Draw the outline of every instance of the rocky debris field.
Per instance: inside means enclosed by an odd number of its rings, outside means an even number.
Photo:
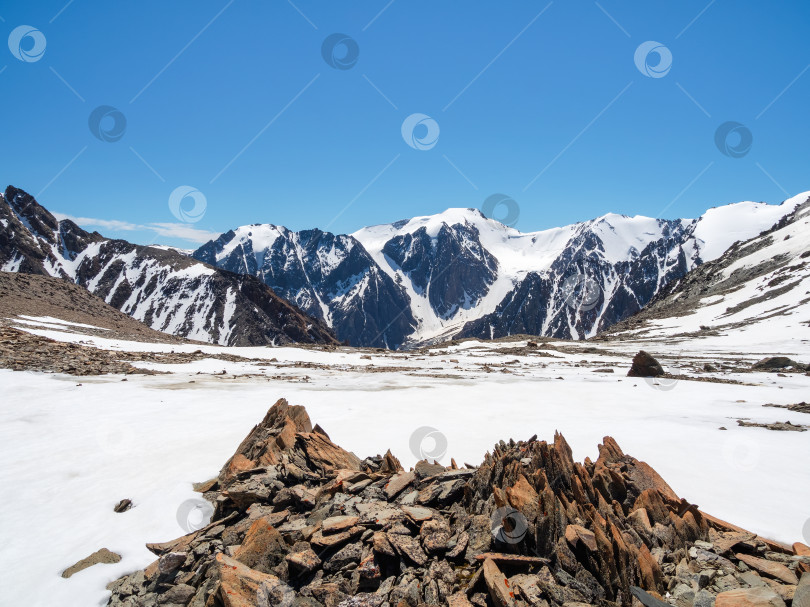
[[[205,353],[201,350],[190,352],[165,352],[105,350],[77,343],[63,342],[40,336],[15,328],[0,325],[0,367],[18,371],[39,371],[61,373],[78,376],[113,374],[155,374],[160,372],[134,366],[130,363],[186,364],[205,359],[216,359],[228,362],[249,362],[267,364],[265,359],[252,359],[223,352],[215,353]]]
[[[41,371],[70,374],[76,376],[84,376],[108,374],[151,374],[155,371],[140,369],[120,360],[120,354],[72,343],[59,342],[12,328],[0,326],[0,367],[20,371]]]
[[[499,442],[478,468],[422,462],[406,472],[392,453],[362,459],[334,444],[320,426],[313,426],[303,407],[291,406],[282,398],[243,441],[216,478],[205,484],[200,506],[214,513],[210,524],[189,524],[190,534],[169,542],[146,545],[158,557],[150,566],[111,583],[110,607],[182,606],[195,607],[293,606],[298,607],[416,607],[420,605],[448,605],[452,607],[581,607],[585,605],[667,607],[810,607],[810,548],[798,542],[791,547],[765,539],[709,515],[678,495],[650,466],[624,453],[612,438],[605,437],[596,461],[574,462],[570,447],[559,433],[551,443],[538,440]]]

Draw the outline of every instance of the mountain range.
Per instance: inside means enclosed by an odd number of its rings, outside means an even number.
[[[475,209],[450,209],[440,214],[364,228],[350,235],[337,235],[317,230],[294,231],[267,223],[238,227],[201,246],[192,256],[222,269],[258,277],[280,295],[333,328],[338,338],[352,344],[396,348],[440,341],[454,337],[496,338],[521,333],[573,339],[588,338],[643,309],[668,283],[683,277],[691,270],[720,256],[733,242],[746,240],[769,228],[807,198],[806,193],[777,206],[753,202],[743,202],[710,209],[699,218],[670,220],[608,214],[593,220],[538,232],[522,233],[485,216]]]
[[[9,186],[0,200],[0,270],[57,276],[79,284],[115,307],[158,330],[190,338],[230,345],[258,345],[296,342],[336,343],[336,339],[357,346],[403,348],[460,337],[496,338],[521,333],[575,339],[589,338],[640,311],[696,268],[721,257],[735,242],[748,241],[792,214],[810,196],[807,192],[777,205],[744,202],[712,208],[698,218],[670,220],[613,214],[559,228],[523,234],[472,209],[449,209],[443,213],[363,228],[352,234],[334,234],[316,229],[297,231],[266,223],[237,227],[208,242],[189,255],[163,247],[145,247],[87,232],[68,219],[58,221],[24,191]]]
[[[106,239],[96,232],[88,233],[69,219],[59,221],[24,191],[9,185],[0,198],[0,270],[58,277],[78,284],[116,308],[157,330],[188,338],[225,345],[245,345],[302,343],[337,343],[331,331],[321,322],[306,315],[283,299],[255,277],[235,274],[209,266],[174,250],[136,245],[122,240]]]

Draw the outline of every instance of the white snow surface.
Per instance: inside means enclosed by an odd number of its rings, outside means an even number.
[[[805,192],[784,201],[781,205],[771,205],[760,202],[741,202],[710,209],[698,220],[693,235],[702,243],[701,256],[705,262],[718,258],[733,242],[748,240],[777,223],[782,217],[792,212],[800,204],[808,199],[810,192]]]
[[[96,330],[106,331],[107,329],[87,324],[67,321],[49,316],[40,316],[20,315],[14,319],[15,323],[27,324],[33,326],[38,326],[50,328],[69,328],[73,327],[80,328],[88,328]]]
[[[580,353],[581,348],[602,346],[597,342],[554,342],[570,352],[548,350],[555,358],[497,352],[526,342],[485,343],[472,340],[422,353],[372,353],[369,361],[363,351],[346,348],[331,352],[294,347],[249,348],[129,342],[59,330],[58,326],[24,329],[38,335],[122,351],[188,352],[200,349],[212,357],[187,364],[135,363],[170,373],[162,375],[81,377],[0,370],[0,482],[12,491],[0,504],[5,539],[0,545],[0,568],[4,573],[4,603],[11,605],[103,605],[107,598],[106,584],[155,560],[143,544],[170,540],[185,533],[176,516],[184,501],[198,498],[190,484],[214,477],[245,436],[279,397],[307,407],[311,419],[324,427],[336,443],[362,457],[392,450],[407,469],[421,457],[408,446],[413,430],[429,425],[446,436],[448,449],[439,461],[477,464],[499,439],[553,438],[555,429],[562,432],[578,460],[597,457],[597,446],[605,435],[613,436],[625,452],[652,465],[679,494],[714,515],[779,541],[802,541],[810,489],[800,463],[810,461],[810,432],[778,432],[736,425],[737,418],[810,424],[809,415],[763,406],[767,403],[786,404],[807,400],[810,376],[762,373],[724,374],[749,386],[681,380],[670,388],[625,376],[631,355],[641,348],[653,352],[671,373],[685,373],[723,356],[752,362],[775,353],[810,363],[810,331],[799,316],[781,316],[717,336],[686,339],[670,336],[604,344],[605,354]],[[60,572],[103,546],[122,555],[120,564],[93,566],[65,580]],[[112,507],[124,497],[132,499],[136,507],[121,515]],[[224,353],[244,357],[240,363],[213,358]],[[396,367],[398,371],[366,373],[370,366]],[[296,367],[296,362],[313,362],[325,367]],[[599,367],[614,367],[614,374],[594,373]]]
[[[254,224],[252,225],[242,226],[234,230],[235,237],[224,246],[222,251],[216,255],[217,262],[231,254],[236,247],[250,240],[254,252],[258,255],[260,252],[264,253],[271,247],[278,237],[283,236],[287,232],[286,228],[277,226],[270,224]]]

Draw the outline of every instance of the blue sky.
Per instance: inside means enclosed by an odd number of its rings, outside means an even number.
[[[247,223],[270,222],[298,229],[317,227],[339,232],[459,206],[479,208],[493,193],[512,197],[520,211],[515,226],[525,232],[584,220],[609,212],[692,218],[711,206],[742,200],[778,201],[810,188],[807,101],[810,96],[810,3],[801,1],[693,0],[563,0],[507,3],[389,0],[330,3],[307,0],[188,0],[97,3],[86,0],[26,2],[15,0],[0,5],[0,31],[11,41],[0,50],[1,182],[27,189],[52,211],[85,219],[84,227],[142,243],[157,242],[189,247],[208,235]],[[322,43],[334,33],[344,34],[359,51],[354,59],[341,44],[325,56],[352,64],[337,70],[323,58]],[[424,117],[408,144],[402,134],[403,121],[415,113]],[[636,49],[650,40],[660,47],[636,63]],[[715,142],[717,129],[729,121],[728,136]]]

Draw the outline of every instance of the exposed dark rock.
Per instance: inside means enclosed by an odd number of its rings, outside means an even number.
[[[120,501],[114,508],[114,512],[118,513],[122,513],[127,511],[133,507],[132,500],[125,498]]]
[[[810,404],[805,402],[800,403],[787,405],[770,404],[766,404],[763,406],[770,407],[784,408],[791,411],[810,414]]]
[[[155,371],[137,368],[128,362],[121,361],[121,353],[73,343],[57,341],[12,328],[0,326],[0,367],[15,370],[29,370],[62,373],[78,376],[113,374],[154,374]]]
[[[641,350],[633,358],[631,369],[628,371],[627,376],[632,377],[655,377],[664,375],[664,370],[656,359],[646,352]]]
[[[735,242],[718,258],[698,265],[686,274],[668,281],[662,287],[640,312],[615,324],[597,338],[608,341],[625,339],[630,332],[635,338],[642,337],[650,330],[661,326],[657,321],[691,315],[705,305],[707,300],[720,300],[748,285],[757,284],[771,276],[768,287],[759,294],[727,308],[721,318],[732,316],[753,305],[765,303],[785,293],[796,290],[796,305],[780,307],[773,315],[791,314],[806,302],[799,280],[791,280],[805,264],[806,255],[798,249],[788,254],[763,255],[763,250],[773,245],[778,231],[806,220],[810,204],[810,198],[784,216],[770,228],[749,240]],[[700,338],[748,325],[761,319],[761,315],[757,314],[748,319],[713,325],[695,333],[685,334]]]
[[[742,419],[737,419],[737,425],[744,427],[757,427],[777,431],[795,431],[802,432],[807,431],[808,426],[797,424],[793,424],[789,421],[768,423],[762,423],[754,422]]]
[[[292,302],[314,318],[324,321],[324,307],[329,309],[330,317],[338,339],[356,346],[379,346],[397,348],[417,325],[410,311],[406,291],[383,271],[354,237],[315,230],[292,232],[282,227],[269,226],[276,236],[268,250],[254,251],[251,239],[231,247],[228,254],[222,252],[237,236],[231,230],[193,252],[193,257],[227,271],[257,277],[279,295]],[[326,259],[335,260],[330,266]]]
[[[769,371],[775,370],[782,370],[792,368],[802,371],[806,370],[806,366],[787,357],[779,356],[774,357],[767,357],[753,364],[751,369]]]

